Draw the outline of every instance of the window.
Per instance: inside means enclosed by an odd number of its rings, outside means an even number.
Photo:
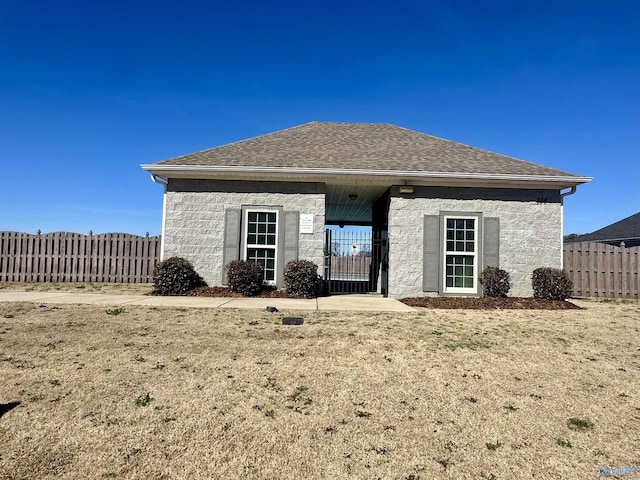
[[[438,215],[424,215],[423,257],[423,291],[437,293],[441,295],[477,295],[481,293],[478,278],[482,269],[488,266],[500,267],[500,219],[496,217],[485,217],[482,212],[441,211]]]
[[[444,291],[454,293],[473,293],[477,292],[478,262],[478,219],[474,217],[454,217],[444,216],[444,271],[445,275],[444,282]]]
[[[259,211],[247,210],[245,224],[246,228],[245,243],[245,250],[244,259],[250,261],[254,261],[262,265],[264,272],[264,281],[268,283],[274,283],[276,279],[277,239],[278,211]]]
[[[230,261],[238,259],[255,261],[263,265],[264,272],[264,281],[272,285],[282,285],[284,268],[287,262],[298,259],[299,237],[299,211],[284,211],[281,206],[262,206],[250,205],[239,208],[227,208],[225,211],[222,265],[226,266]],[[223,284],[227,283],[227,271],[225,267],[221,270]]]

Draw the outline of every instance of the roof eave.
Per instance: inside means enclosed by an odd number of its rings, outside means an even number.
[[[562,189],[580,185],[589,182],[593,178],[568,175],[524,175],[502,174],[437,172],[382,170],[295,168],[269,167],[257,167],[182,165],[144,164],[140,167],[152,174],[167,178],[180,178],[234,180],[319,182],[330,184],[361,183],[382,185],[409,184],[417,186],[469,186],[536,189],[543,188]]]

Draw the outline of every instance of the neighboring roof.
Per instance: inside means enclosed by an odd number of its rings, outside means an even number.
[[[173,177],[217,178],[223,172],[272,174],[329,175],[360,175],[417,178],[508,179],[520,181],[558,182],[560,189],[588,182],[590,178],[573,174],[388,124],[312,122],[306,124],[237,142],[147,165],[141,167],[158,175]]]
[[[629,241],[640,240],[640,212],[612,224],[589,234],[581,235],[575,238],[572,242],[605,242],[618,243],[622,241],[629,242]]]

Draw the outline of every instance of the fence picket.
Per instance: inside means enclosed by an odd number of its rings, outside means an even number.
[[[26,281],[31,276],[32,272],[33,255],[34,243],[34,238],[31,236],[25,238],[25,246],[26,254],[23,258],[23,277],[21,281]]]
[[[9,281],[16,281],[15,278],[16,269],[15,268],[15,244],[16,234],[13,232],[8,232],[9,234],[7,240],[7,249],[8,259],[7,264],[9,275]]]

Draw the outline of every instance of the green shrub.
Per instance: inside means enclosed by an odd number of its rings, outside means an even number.
[[[508,272],[496,267],[486,267],[482,272],[479,279],[483,289],[483,295],[486,297],[507,297],[509,291],[511,286],[510,276]]]
[[[564,300],[570,297],[573,292],[573,283],[566,273],[562,269],[548,268],[545,267],[534,270],[532,276],[532,286],[535,298],[541,298],[551,300]]]
[[[241,293],[244,296],[254,296],[261,292],[263,281],[263,267],[258,263],[251,261],[239,260],[235,260],[227,263],[227,278],[229,289],[233,292]]]
[[[191,290],[197,287],[206,285],[203,279],[196,272],[192,264],[186,259],[179,257],[172,257],[159,263],[154,267],[153,276],[153,289],[152,294],[157,295],[185,295],[187,291]]]
[[[314,263],[307,260],[295,260],[287,263],[284,272],[284,282],[285,288],[290,294],[306,297],[313,297],[318,296],[322,287],[322,282],[320,277],[317,273],[319,267]]]

